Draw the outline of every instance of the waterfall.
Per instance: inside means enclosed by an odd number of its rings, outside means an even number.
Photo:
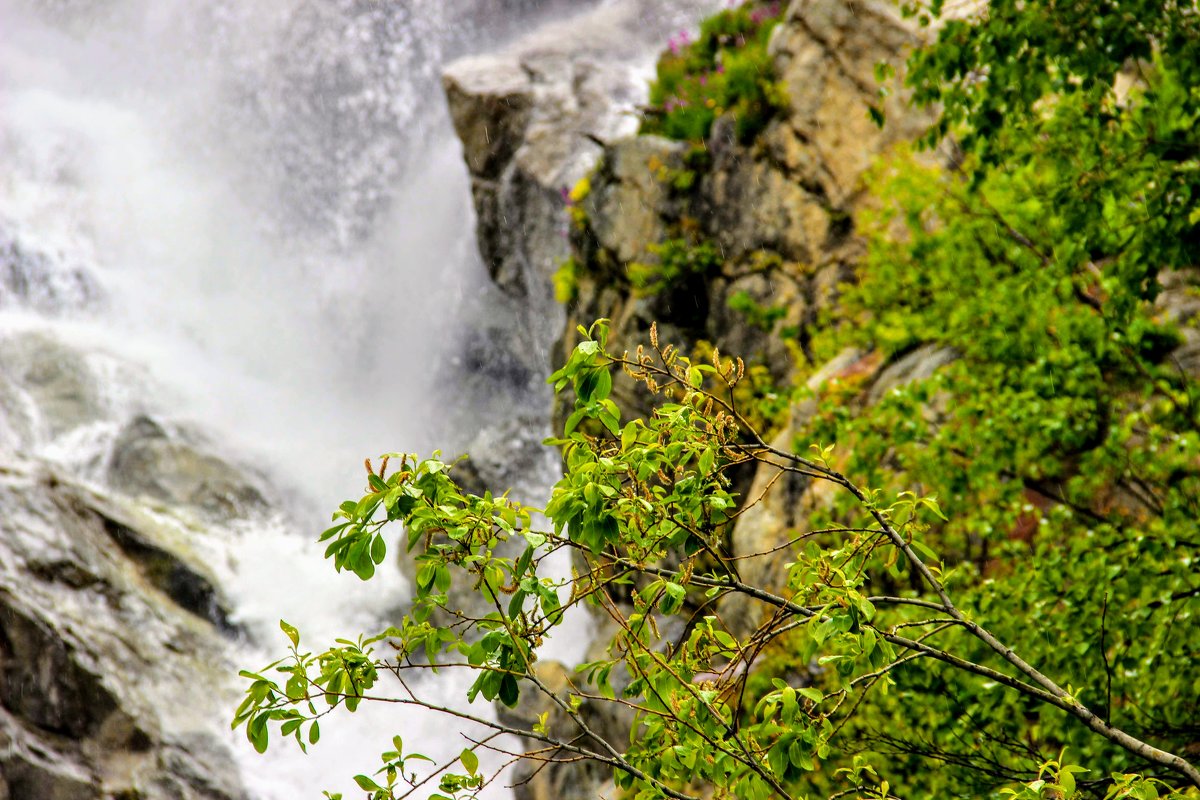
[[[254,668],[280,651],[279,616],[297,624],[314,647],[356,633],[403,607],[406,584],[393,568],[366,585],[331,570],[312,541],[332,507],[361,488],[361,458],[390,450],[459,452],[471,436],[459,423],[478,414],[494,419],[523,404],[545,402],[530,376],[477,379],[463,372],[489,355],[490,338],[512,324],[476,256],[467,176],[440,97],[439,68],[450,57],[497,44],[545,16],[587,4],[522,0],[261,0],[0,0],[0,361],[1,383],[0,450],[41,460],[99,488],[105,485],[115,441],[138,414],[203,434],[223,457],[261,476],[271,491],[271,511],[212,524],[197,542],[231,599],[233,620],[248,636],[213,660]],[[378,706],[325,724],[322,741],[307,758],[279,743],[265,759],[236,742],[246,784],[260,798],[315,796],[321,788],[353,794],[348,776],[377,767],[376,749],[397,733],[437,758],[458,752],[467,742],[439,721]],[[214,705],[231,712],[237,688],[231,674],[229,696]],[[187,699],[157,697],[159,706],[179,704],[182,720]],[[227,728],[227,716],[203,723]],[[464,348],[485,348],[464,359]]]

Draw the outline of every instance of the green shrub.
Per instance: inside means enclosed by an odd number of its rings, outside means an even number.
[[[702,141],[707,138],[716,119],[725,114],[732,115],[739,140],[745,142],[753,138],[785,103],[783,92],[776,78],[767,47],[771,32],[782,15],[782,3],[753,1],[734,9],[725,10],[704,21],[698,39],[692,43],[685,32],[672,38],[657,66],[657,78],[650,90],[651,107],[642,125],[642,132],[685,141]]]
[[[658,263],[648,264],[634,262],[628,266],[628,277],[637,293],[644,296],[658,293],[686,275],[693,274],[704,274],[719,270],[723,262],[719,248],[708,241],[693,245],[686,238],[668,239],[660,244],[650,246],[650,252],[658,257]]]
[[[742,314],[748,324],[768,334],[773,331],[777,323],[787,315],[787,306],[777,304],[768,306],[758,302],[747,291],[739,291],[728,298],[727,304],[729,308]]]

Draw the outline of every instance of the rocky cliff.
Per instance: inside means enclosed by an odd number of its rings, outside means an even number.
[[[719,341],[722,349],[765,364],[777,382],[789,379],[792,360],[776,332],[790,327],[801,349],[806,345],[804,331],[835,303],[838,284],[850,278],[861,248],[853,230],[862,199],[862,175],[881,153],[921,131],[922,119],[904,106],[902,92],[892,92],[886,104],[887,124],[881,129],[870,120],[866,109],[877,100],[876,65],[883,62],[899,69],[914,36],[888,5],[830,0],[793,3],[771,38],[769,50],[777,77],[785,88],[786,104],[757,136],[745,143],[735,135],[731,118],[718,118],[703,146],[651,136],[634,137],[613,144],[604,155],[581,202],[573,237],[577,261],[562,352],[571,347],[574,326],[602,316],[614,320],[614,332],[626,341],[642,340],[652,320],[658,322],[662,338],[688,350],[699,340]],[[637,272],[659,268],[672,255],[663,245],[676,243],[691,254],[705,248],[717,254],[710,263],[694,264],[664,286],[638,286]]]
[[[96,372],[118,367],[101,353],[76,350],[43,331],[16,331],[0,336],[0,419],[6,421],[0,467],[0,670],[0,798],[51,800],[145,799],[232,800],[245,797],[231,754],[212,724],[229,704],[230,643],[237,632],[214,570],[210,536],[238,519],[262,513],[266,504],[261,480],[215,456],[198,436],[139,415],[122,423]],[[57,439],[77,454],[88,454],[87,431],[112,430],[112,445],[71,470],[60,460],[31,455],[35,442]]]
[[[473,180],[480,248],[498,284],[556,323],[558,361],[575,345],[576,327],[602,317],[612,319],[615,343],[644,342],[651,322],[657,322],[661,338],[687,351],[706,339],[766,370],[772,381],[785,384],[795,379],[793,355],[777,332],[789,327],[799,348],[806,347],[804,332],[837,302],[838,285],[851,277],[862,248],[855,234],[856,218],[864,206],[863,175],[879,155],[920,133],[927,119],[908,108],[896,81],[881,106],[887,121],[881,129],[868,116],[868,106],[881,103],[876,68],[883,62],[898,72],[917,35],[888,4],[851,0],[797,0],[785,9],[769,43],[769,55],[787,101],[762,130],[747,141],[737,135],[731,117],[719,117],[701,145],[634,133],[649,73],[597,60],[588,50],[544,50],[533,44],[498,57],[453,65],[444,77],[450,106]],[[742,555],[769,549],[761,545],[794,523],[810,502],[805,484],[777,486],[770,502],[757,505],[732,534],[731,549]],[[846,352],[807,379],[814,387],[839,372],[864,370],[895,382],[934,370],[946,355],[921,351],[908,363],[890,369],[858,352]],[[521,797],[593,797],[598,790],[593,777],[565,770],[544,772],[517,792]],[[612,395],[628,413],[646,413],[648,400],[620,375]],[[557,268],[565,314],[548,308],[553,273]],[[744,477],[743,491],[763,487],[777,477],[766,471]],[[745,569],[769,583],[771,564],[747,563]],[[598,721],[619,741],[622,720]],[[674,258],[686,265],[663,280],[667,260]]]
[[[633,134],[650,73],[596,57],[597,52],[624,53],[606,40],[578,48],[587,33],[554,34],[562,48],[549,48],[541,37],[506,54],[453,64],[443,79],[473,182],[480,249],[498,285],[524,298],[560,337],[555,360],[570,350],[576,326],[604,316],[613,320],[616,341],[638,341],[656,320],[664,338],[687,349],[700,340],[720,340],[721,348],[764,364],[777,382],[790,379],[792,359],[776,331],[794,329],[799,347],[805,346],[804,330],[836,301],[838,284],[850,277],[860,248],[853,229],[863,199],[862,175],[880,154],[921,132],[925,119],[908,108],[895,80],[881,106],[888,123],[880,129],[867,114],[868,106],[879,103],[878,64],[899,68],[916,35],[889,4],[818,0],[792,3],[770,41],[770,54],[787,102],[771,122],[749,142],[740,140],[729,117],[719,118],[703,145]],[[711,265],[689,269],[653,291],[637,285],[637,274],[661,266],[675,243],[715,253]],[[565,320],[548,300],[552,292],[551,274],[568,260]],[[630,410],[640,408],[628,385],[616,387],[619,400]]]
[[[503,291],[524,301],[530,323],[538,328],[541,342],[555,340],[562,326],[562,313],[552,300],[551,275],[570,254],[565,206],[567,192],[595,166],[604,148],[635,133],[654,61],[663,40],[679,29],[694,26],[701,16],[719,6],[718,0],[622,0],[543,27],[500,52],[456,61],[444,72],[443,81],[454,126],[463,144],[476,209],[478,246],[493,280]]]

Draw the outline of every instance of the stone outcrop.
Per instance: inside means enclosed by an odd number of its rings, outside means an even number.
[[[265,480],[217,455],[213,446],[193,430],[138,414],[121,423],[129,409],[112,391],[136,385],[139,377],[111,356],[70,343],[45,330],[31,329],[0,336],[0,589],[0,800],[239,800],[245,796],[235,762],[214,722],[227,716],[234,639],[241,635],[213,564],[213,536],[231,522],[267,511]]]
[[[39,331],[29,331],[10,336],[0,341],[0,403],[8,428],[24,445],[39,440],[53,439],[73,429],[106,419],[106,399],[94,375],[88,356]]]
[[[180,522],[156,517],[135,503],[74,483],[41,462],[6,457],[0,464],[0,568],[0,797],[48,800],[169,800],[235,800],[243,797],[230,756],[216,732],[197,721],[218,719],[217,709],[224,703],[226,636],[232,631],[224,602],[200,555],[185,547]]]
[[[30,245],[8,231],[0,227],[0,308],[11,306],[33,309],[44,314],[58,315],[66,311],[74,311],[96,303],[102,296],[99,286],[84,268],[75,264],[67,264]]]
[[[638,106],[645,102],[649,72],[662,42],[677,29],[693,26],[702,14],[718,7],[718,0],[623,0],[547,26],[498,53],[460,60],[450,65],[442,77],[453,122],[464,147],[464,157],[471,174],[479,247],[495,283],[509,294],[527,300],[533,318],[550,317],[541,325],[550,341],[557,333],[561,321],[550,299],[550,275],[569,254],[565,223],[563,192],[574,186],[594,165],[605,145],[635,132]]]
[[[169,430],[160,423],[145,415],[137,415],[121,430],[114,442],[105,477],[109,485],[126,494],[159,502],[175,508],[187,508],[213,521],[224,521],[251,513],[265,511],[267,504],[261,488],[263,480],[233,467],[226,461],[209,452],[198,433],[184,429]]]
[[[838,303],[839,284],[852,279],[863,249],[855,228],[868,203],[864,179],[876,159],[924,132],[931,116],[910,108],[899,78],[893,78],[882,101],[876,74],[879,63],[901,74],[907,51],[920,41],[921,31],[900,17],[894,5],[873,0],[792,0],[769,45],[777,78],[786,90],[787,104],[752,142],[738,141],[729,118],[719,119],[702,146],[651,136],[628,136],[596,142],[597,165],[588,175],[588,191],[571,209],[570,247],[532,245],[541,253],[575,257],[574,286],[555,360],[560,363],[577,341],[576,327],[602,317],[612,320],[612,346],[645,342],[650,323],[657,322],[660,338],[687,352],[703,339],[719,343],[721,350],[766,367],[776,383],[789,384],[795,373],[793,357],[778,334],[784,327],[800,332],[793,340],[803,349],[805,329]],[[584,158],[568,162],[539,147],[532,127],[544,103],[514,70],[490,95],[473,100],[499,109],[496,128],[516,140],[491,141],[485,149],[460,125],[467,159],[476,181],[480,218],[505,232],[480,230],[481,247],[502,286],[519,272],[521,291],[534,296],[547,294],[545,274],[514,269],[530,239],[524,233],[568,217],[552,203],[530,203],[521,194],[504,195],[504,216],[495,217],[487,204],[503,194],[498,170],[494,193],[480,164],[519,172],[522,154],[546,155],[573,178]],[[765,465],[736,487],[749,501],[764,497],[741,516],[727,543],[746,581],[769,587],[783,585],[785,558],[752,555],[770,551],[804,526],[811,513],[828,499],[825,488]],[[957,358],[953,351],[924,345],[885,364],[879,353],[845,352],[803,379],[814,394],[831,379],[853,379],[862,389],[854,403],[874,404],[895,387],[928,377]],[[1196,275],[1165,274],[1157,305],[1163,317],[1181,325],[1183,341],[1170,357],[1188,374],[1200,374],[1200,307],[1193,291]],[[701,274],[684,275],[658,290],[640,290],[631,276],[636,269],[661,261],[660,246],[672,238],[710,245],[719,252],[719,266]],[[617,374],[612,396],[628,415],[648,414],[651,399],[625,376]],[[816,408],[811,400],[792,408],[773,441],[787,451]],[[744,630],[758,624],[747,607],[723,607],[723,619]],[[453,104],[466,108],[469,85],[448,80]],[[769,325],[751,318],[736,305],[751,305],[772,313]],[[880,128],[867,112],[877,104],[887,122]],[[947,152],[926,155],[932,161],[945,161]],[[936,401],[926,413],[938,414]]]
[[[871,121],[866,109],[878,100],[874,70],[881,61],[898,70],[916,37],[889,5],[841,0],[806,0],[792,4],[769,44],[778,79],[787,89],[787,105],[759,136],[746,145],[736,140],[730,119],[720,119],[702,148],[645,136],[622,140],[607,148],[579,210],[586,223],[572,234],[579,261],[576,300],[569,305],[560,357],[572,346],[574,326],[602,316],[613,320],[616,340],[643,340],[651,321],[658,321],[662,337],[686,349],[700,339],[719,340],[723,350],[758,357],[781,382],[791,373],[791,359],[772,333],[786,326],[801,330],[836,301],[837,285],[850,277],[861,247],[854,234],[854,220],[861,203],[864,174],[876,157],[921,131],[926,119],[903,106],[903,92],[893,91],[884,108],[888,123],[881,129]],[[639,293],[628,278],[631,265],[657,263],[656,247],[669,237],[711,245],[720,252],[720,266],[672,292]],[[770,326],[753,322],[730,305],[740,300],[771,310],[777,318]]]
[[[898,72],[917,35],[888,4],[853,0],[795,0],[776,29],[769,46],[778,79],[786,88],[787,104],[752,142],[739,142],[730,119],[719,118],[703,147],[643,136],[615,142],[605,150],[576,215],[584,222],[571,232],[577,258],[576,297],[570,305],[558,356],[563,358],[576,341],[575,327],[602,316],[613,320],[612,341],[621,346],[645,341],[650,324],[657,321],[660,337],[686,352],[705,339],[766,369],[776,384],[792,383],[795,359],[778,332],[791,328],[794,346],[807,350],[806,330],[837,304],[840,284],[851,279],[863,249],[854,229],[865,200],[864,175],[878,157],[923,131],[929,117],[909,109],[897,82],[882,107],[887,121],[881,129],[869,118],[868,107],[879,102],[875,66],[884,62]],[[747,581],[778,587],[787,579],[778,556],[750,557],[777,548],[826,498],[807,482],[765,465],[735,488],[749,499],[771,492],[740,518],[727,543]],[[829,378],[852,375],[881,391],[946,364],[947,354],[921,351],[894,366],[883,365],[875,355],[847,352],[805,380],[815,393]],[[717,250],[719,264],[704,272],[686,275],[659,291],[640,290],[630,273],[661,261],[661,244],[671,239]],[[631,414],[647,414],[651,399],[623,375],[614,380],[613,398]],[[792,409],[793,418],[776,436],[776,444],[786,450],[815,404]],[[733,626],[750,630],[759,623],[749,608],[730,606],[721,611]]]

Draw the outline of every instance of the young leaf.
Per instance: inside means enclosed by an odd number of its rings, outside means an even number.
[[[287,636],[294,647],[299,645],[299,634],[296,628],[281,619],[279,623],[281,629]]]
[[[475,775],[479,765],[479,761],[477,756],[474,751],[468,748],[463,750],[460,756],[460,760],[464,767],[470,775]]]

